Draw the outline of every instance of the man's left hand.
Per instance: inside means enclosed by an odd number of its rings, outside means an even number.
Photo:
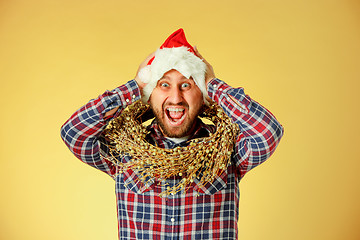
[[[203,61],[206,65],[207,67],[205,77],[205,81],[206,87],[210,81],[215,78],[215,75],[212,65],[209,64],[209,61],[208,63],[199,52],[196,46],[194,46],[194,49],[196,54],[199,58],[203,60]]]

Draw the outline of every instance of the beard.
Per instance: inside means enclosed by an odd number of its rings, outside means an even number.
[[[184,122],[181,126],[173,127],[175,126],[170,126],[165,123],[166,114],[164,108],[154,108],[151,104],[151,108],[155,116],[156,121],[159,125],[160,129],[164,136],[172,138],[179,138],[187,136],[191,134],[194,130],[198,120],[198,116],[200,112],[201,112],[203,108],[201,106],[195,113],[195,115],[191,116],[188,114]],[[177,106],[181,105],[185,106],[185,104],[177,104]]]

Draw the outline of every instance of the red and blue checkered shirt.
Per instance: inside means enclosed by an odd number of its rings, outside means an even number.
[[[108,151],[102,132],[109,121],[118,116],[126,106],[140,99],[140,93],[137,83],[133,80],[111,91],[107,91],[97,98],[92,100],[73,114],[61,128],[61,135],[63,140],[76,157],[87,164],[96,168],[108,174],[115,180],[118,217],[118,231],[119,239],[224,239],[237,239],[237,225],[239,210],[239,181],[248,171],[265,161],[275,150],[283,133],[283,128],[273,115],[269,111],[245,94],[242,88],[232,88],[224,82],[218,79],[213,79],[208,86],[208,95],[219,104],[233,121],[238,124],[241,130],[228,168],[210,184],[198,188],[196,180],[186,194],[179,193],[162,198],[157,195],[166,189],[155,181],[145,187],[137,181],[137,174],[130,170],[120,175],[117,170],[117,166],[107,161],[104,157]],[[164,148],[173,148],[179,146],[186,146],[186,142],[176,143],[166,138],[162,135],[155,120],[150,126],[150,133],[147,139],[152,143]],[[198,120],[198,128],[192,138],[207,136],[214,128]],[[116,107],[120,108],[113,116],[104,117],[105,113]],[[172,186],[182,179],[167,179],[168,186]],[[125,162],[130,160],[129,156],[123,156],[121,161]]]

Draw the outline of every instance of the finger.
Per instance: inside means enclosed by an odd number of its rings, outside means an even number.
[[[150,53],[146,59],[149,60],[156,55],[155,54],[156,51],[152,52],[151,55]]]
[[[147,56],[145,60],[142,62],[141,66],[146,66],[149,61],[155,56],[155,51],[153,52]]]
[[[200,54],[196,46],[194,46],[194,49],[197,56],[209,67],[211,67],[211,66],[207,60]]]
[[[203,57],[202,56],[199,52],[197,48],[197,46],[195,46],[193,47],[196,54],[199,58],[203,60]]]
[[[141,62],[141,64],[139,66],[137,70],[136,76],[143,67],[147,66],[148,62],[155,56],[155,51],[153,52],[147,56],[143,62]]]

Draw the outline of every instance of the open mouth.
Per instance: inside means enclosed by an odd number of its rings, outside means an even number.
[[[165,109],[166,115],[171,125],[181,125],[185,118],[185,109],[182,107],[168,107]]]

